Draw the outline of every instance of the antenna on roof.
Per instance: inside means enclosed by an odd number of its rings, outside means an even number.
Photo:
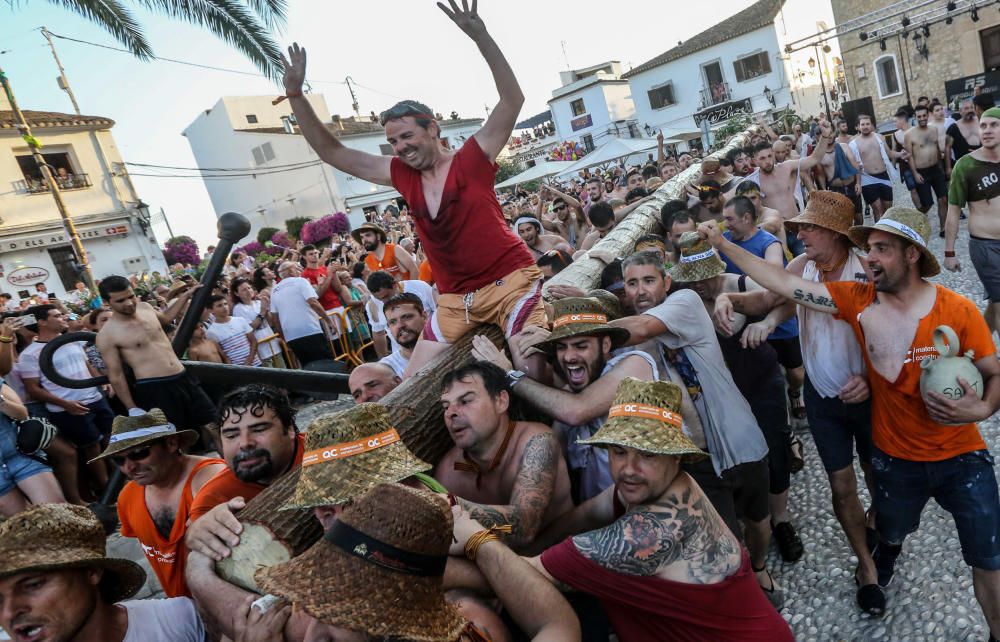
[[[566,49],[566,40],[559,41],[560,42],[567,70],[571,70],[570,64],[568,60],[568,57]]]

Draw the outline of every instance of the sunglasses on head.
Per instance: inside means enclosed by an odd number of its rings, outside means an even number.
[[[126,460],[136,462],[141,461],[149,457],[150,453],[150,445],[142,448],[132,450],[124,454],[111,456],[111,459],[116,465],[120,467],[124,465]]]

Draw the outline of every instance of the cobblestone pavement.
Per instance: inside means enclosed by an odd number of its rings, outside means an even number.
[[[974,594],[970,569],[963,561],[955,527],[950,515],[931,500],[923,513],[919,530],[906,539],[893,584],[887,589],[888,611],[883,618],[871,618],[856,606],[853,573],[857,561],[833,513],[829,485],[809,432],[799,432],[806,449],[806,467],[791,481],[790,506],[806,550],[804,558],[794,565],[783,564],[775,551],[768,564],[778,570],[775,576],[786,591],[787,599],[782,614],[791,624],[797,639],[803,642],[889,640],[894,641],[983,642],[990,636]],[[983,289],[969,261],[967,223],[963,221],[956,249],[964,270],[955,274],[946,271],[933,279],[975,301],[981,309],[985,307]],[[979,425],[989,449],[995,453],[1000,442],[1000,421],[995,417]],[[938,237],[936,208],[929,213],[933,232],[930,247],[941,261],[944,240]],[[904,186],[896,186],[895,204],[913,205]],[[865,507],[871,502],[857,469]]]

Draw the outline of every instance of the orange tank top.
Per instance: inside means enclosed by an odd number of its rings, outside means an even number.
[[[374,252],[370,252],[366,255],[365,260],[367,267],[372,271],[386,271],[398,281],[409,280],[411,275],[407,272],[403,272],[397,262],[395,254],[396,249],[396,245],[392,243],[385,243],[384,255],[381,261],[377,257]]]
[[[189,510],[193,502],[191,485],[196,473],[206,466],[225,463],[222,459],[210,458],[198,463],[192,470],[185,483],[169,539],[162,538],[147,508],[143,487],[130,480],[119,494],[117,506],[123,536],[137,538],[167,597],[191,596],[184,578],[187,549],[184,543]]]
[[[425,259],[419,266],[419,280],[426,282],[430,285],[434,285],[433,273],[429,262]]]

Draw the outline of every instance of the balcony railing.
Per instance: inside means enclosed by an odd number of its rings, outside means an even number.
[[[88,174],[79,173],[75,174],[68,174],[64,176],[55,176],[54,179],[59,187],[63,191],[89,188],[93,185]],[[14,182],[15,190],[19,193],[34,194],[50,192],[50,188],[47,182],[43,179],[27,179]]]
[[[713,83],[700,90],[701,100],[701,109],[713,106],[722,103],[730,101],[732,96],[728,82],[719,82]]]

